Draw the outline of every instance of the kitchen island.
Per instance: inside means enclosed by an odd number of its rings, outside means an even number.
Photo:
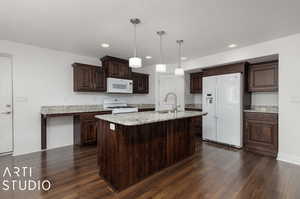
[[[140,181],[150,175],[174,164],[194,154],[195,150],[195,141],[194,134],[192,130],[194,124],[193,120],[203,116],[205,113],[197,111],[186,111],[174,113],[163,113],[153,111],[149,112],[145,112],[122,114],[114,114],[100,115],[94,116],[98,119],[97,126],[97,136],[99,173],[115,190],[120,191]]]

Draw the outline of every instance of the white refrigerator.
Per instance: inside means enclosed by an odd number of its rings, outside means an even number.
[[[203,139],[230,145],[240,148],[242,147],[242,136],[243,120],[242,107],[243,101],[242,97],[243,89],[243,84],[242,77],[241,73],[236,73],[232,74],[204,77],[203,80],[203,97],[202,101],[203,105],[203,111],[208,113],[203,119]]]

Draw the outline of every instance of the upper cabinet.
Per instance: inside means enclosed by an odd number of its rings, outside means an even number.
[[[263,63],[255,64],[251,64],[249,68],[248,86],[248,90],[251,92],[265,92],[278,91],[278,62],[276,61],[274,62]]]
[[[191,73],[190,76],[190,93],[202,93],[202,83],[203,73],[201,72],[197,72],[199,73]]]
[[[101,92],[106,91],[106,81],[104,72],[102,67],[78,63],[74,63],[73,66],[73,73],[74,87],[74,91],[81,92]]]
[[[147,74],[138,73],[132,72],[133,86],[133,93],[144,94],[150,93],[149,92],[149,75]]]
[[[106,57],[101,58],[103,68],[104,68],[106,76],[107,77],[119,78],[124,79],[131,79],[131,69],[129,66],[128,60],[118,58],[109,56],[104,56]]]

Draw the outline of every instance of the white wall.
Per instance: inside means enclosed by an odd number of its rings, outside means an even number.
[[[279,154],[278,159],[300,164],[300,147],[299,143],[300,137],[300,121],[299,117],[300,109],[300,94],[299,90],[300,80],[299,76],[300,72],[300,34],[296,34],[291,36],[253,45],[204,57],[196,59],[183,63],[185,70],[200,68],[238,61],[275,54],[279,54],[279,122]]]
[[[278,92],[255,92],[251,94],[252,101],[251,99],[252,106],[253,105],[259,105],[274,106],[278,106]]]
[[[40,114],[40,107],[46,105],[64,105],[97,104],[103,104],[103,98],[109,97],[103,93],[77,93],[73,92],[73,73],[71,64],[75,62],[90,64],[100,65],[98,58],[81,56],[65,52],[52,50],[23,44],[0,40],[0,53],[11,55],[13,60],[14,98],[14,155],[23,154],[40,150],[41,139]],[[72,117],[61,117],[57,118],[52,118],[48,120],[48,148],[54,148],[73,144],[73,132]],[[128,100],[129,103],[150,103],[154,104],[154,76],[150,75],[149,95],[120,95],[110,95],[110,97],[120,97]],[[151,73],[155,70],[145,67],[139,71],[147,73]]]
[[[155,99],[156,109],[157,111],[159,107],[160,95],[160,90],[159,90],[161,85],[159,80],[161,76],[166,75],[174,75],[174,71],[176,67],[176,65],[174,64],[167,64],[167,68],[166,73],[156,73],[155,76]],[[184,110],[185,102],[185,79],[183,75],[182,77],[178,77],[178,83],[175,85],[170,84],[166,86],[168,86],[170,87],[170,91],[173,91],[172,86],[178,86],[179,88],[175,90],[178,90],[178,93],[182,93],[177,95],[177,102],[179,106],[180,104],[179,110]],[[155,68],[155,66],[150,66],[153,68]]]

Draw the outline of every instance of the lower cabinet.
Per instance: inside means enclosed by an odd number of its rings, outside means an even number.
[[[268,113],[244,112],[244,147],[246,150],[268,156],[277,157],[278,149],[278,114]]]
[[[74,144],[79,145],[85,145],[96,144],[97,142],[97,119],[95,118],[95,114],[96,115],[108,114],[112,112],[107,111],[109,112],[84,113],[74,116]]]

